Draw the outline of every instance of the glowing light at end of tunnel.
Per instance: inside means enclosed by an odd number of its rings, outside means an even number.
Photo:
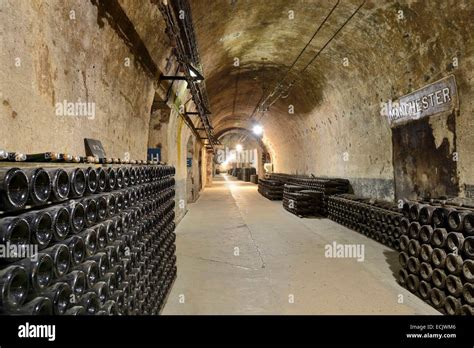
[[[263,132],[263,128],[262,126],[257,124],[253,126],[253,133],[257,135],[261,135]]]
[[[236,150],[237,152],[241,152],[243,150],[243,146],[241,144],[237,144],[236,146]]]

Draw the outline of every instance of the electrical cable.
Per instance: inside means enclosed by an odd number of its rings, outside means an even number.
[[[346,20],[342,25],[331,37],[326,43],[315,55],[308,63],[299,73],[297,77],[289,84],[289,87],[293,86],[296,82],[298,82],[304,72],[315,60],[322,52],[332,41],[337,35],[346,25],[358,12],[363,5],[364,5],[366,1],[364,0],[357,8]],[[269,105],[268,107],[272,106],[278,99],[281,96],[279,96],[273,100]]]
[[[308,47],[319,32],[323,26],[340,3],[340,0],[337,0],[336,4],[333,6],[331,10],[320,24],[310,39],[299,53],[285,73],[282,79],[277,83],[272,92],[265,99],[261,104],[265,104],[268,99],[272,97],[275,93],[278,87],[282,85],[285,80],[290,72],[294,67],[306,49]]]

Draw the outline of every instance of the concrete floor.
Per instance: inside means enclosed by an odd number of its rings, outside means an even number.
[[[162,314],[440,314],[436,310],[397,284],[393,272],[398,271],[398,258],[397,253],[362,235],[346,228],[328,219],[302,219],[285,211],[279,201],[270,201],[258,194],[256,185],[239,181],[230,176],[221,176],[214,179],[213,187],[206,188],[197,202],[191,205],[189,211],[177,227],[177,243],[178,275]],[[365,261],[359,262],[353,258],[325,258],[325,245],[334,242],[345,244],[365,244]],[[403,298],[403,303],[399,303],[400,294]]]

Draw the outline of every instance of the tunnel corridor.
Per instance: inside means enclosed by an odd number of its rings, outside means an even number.
[[[138,337],[152,337],[153,343],[221,343],[229,335],[239,339],[252,332],[261,338],[251,343],[266,343],[264,336],[290,343],[319,331],[310,341],[339,340],[349,343],[407,343],[472,343],[474,293],[474,0],[0,0],[0,327],[6,344],[21,344],[33,338],[82,343],[136,343]],[[38,324],[59,333],[55,339]],[[260,331],[268,323],[272,331]],[[42,316],[37,322],[26,318]]]

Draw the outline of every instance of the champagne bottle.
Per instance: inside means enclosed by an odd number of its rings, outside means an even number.
[[[114,223],[115,238],[117,238],[121,236],[124,232],[123,224],[122,219],[120,216],[116,216],[118,217],[114,217],[112,220]]]
[[[111,191],[115,189],[116,185],[116,172],[115,168],[110,167],[106,169],[107,175],[107,182],[106,189],[107,191]]]
[[[97,173],[95,169],[91,167],[88,167],[85,172],[86,176],[86,184],[87,182],[86,189],[86,193],[91,194],[96,192],[98,185],[98,180]]]
[[[102,278],[108,271],[110,267],[109,262],[108,255],[104,252],[99,252],[92,256],[88,257],[89,258],[86,260],[91,260],[96,262],[98,266],[99,273],[99,277]]]
[[[80,168],[76,168],[67,170],[69,176],[71,184],[71,194],[70,196],[74,198],[82,197],[84,194],[86,190],[86,176],[84,170]]]
[[[64,315],[75,315],[73,316],[80,315],[85,315],[86,313],[86,311],[84,307],[82,306],[73,306],[64,313]]]
[[[38,292],[48,287],[53,279],[54,273],[53,269],[54,267],[53,260],[49,254],[45,253],[39,253],[29,258],[26,258],[18,262],[18,264],[25,268],[29,275],[31,287],[30,290],[32,292]]]
[[[116,205],[116,213],[120,213],[121,211],[125,209],[124,204],[124,200],[123,193],[121,192],[116,192],[114,193]]]
[[[105,282],[107,285],[110,291],[110,292],[114,292],[118,285],[117,279],[115,273],[111,272],[107,272],[101,280]]]
[[[107,220],[103,222],[104,227],[105,226],[107,237],[107,241],[108,243],[111,242],[116,239],[115,226],[115,222],[112,220]]]
[[[125,272],[123,266],[119,264],[118,264],[114,266],[108,271],[115,274],[116,282],[117,282],[117,286],[121,284],[124,280],[125,282]]]
[[[70,225],[72,233],[77,233],[83,230],[85,223],[85,209],[83,205],[79,202],[72,200],[64,204],[64,207],[68,209],[70,216]]]
[[[108,315],[112,316],[113,315],[119,315],[118,307],[117,306],[114,300],[109,300],[105,302],[101,308],[101,310],[105,311],[107,314]]]
[[[124,187],[128,187],[130,184],[130,171],[128,167],[122,167],[123,175],[123,181]]]
[[[99,266],[97,262],[93,260],[88,260],[84,262],[75,266],[74,266],[73,270],[78,270],[83,271],[86,277],[86,282],[87,288],[90,288],[94,286],[98,281],[100,277],[100,273]]]
[[[117,251],[115,247],[111,245],[110,245],[105,248],[105,252],[107,255],[108,259],[109,267],[112,267],[116,265],[118,261],[119,257],[118,256]]]
[[[93,292],[86,292],[82,297],[81,295],[80,303],[85,309],[86,310],[86,314],[90,315],[94,315],[99,309],[100,307],[100,303],[97,295]]]
[[[86,257],[94,255],[97,250],[97,234],[95,230],[93,229],[87,229],[77,235],[83,239],[83,240],[85,248],[85,253]]]
[[[69,271],[70,263],[70,255],[69,250],[67,246],[63,244],[57,244],[53,246],[46,249],[42,250],[43,253],[50,255],[53,261],[54,265],[54,274],[56,278],[62,277],[64,275]]]
[[[110,297],[110,300],[112,300],[116,303],[118,314],[122,314],[125,305],[125,301],[124,292],[121,290],[117,289]]]
[[[99,300],[99,302],[102,306],[109,298],[111,294],[110,290],[106,282],[102,281],[99,281],[91,287],[90,291],[94,292],[97,296]]]
[[[99,251],[104,250],[107,245],[109,241],[108,240],[107,227],[105,227],[108,225],[103,223],[95,226],[95,231],[97,235],[97,251]]]
[[[97,192],[102,192],[106,190],[107,184],[107,175],[106,171],[102,168],[99,168],[96,170],[97,174],[97,181],[98,183],[97,188]]]
[[[0,220],[0,244],[8,246],[9,244],[9,248],[5,248],[9,253],[6,258],[0,261],[11,262],[17,260],[20,256],[20,258],[25,256],[21,256],[25,250],[26,246],[30,243],[31,236],[31,232],[28,223],[24,218],[18,217],[7,217]]]
[[[68,248],[70,253],[71,259],[71,264],[74,265],[80,264],[83,260],[86,254],[85,245],[83,238],[77,235],[75,235],[68,239],[63,241],[63,242]]]
[[[110,218],[117,214],[116,199],[115,195],[111,194],[109,194],[105,196],[105,197],[107,201],[107,212],[106,216]]]
[[[102,221],[107,217],[108,209],[108,202],[107,195],[102,195],[98,197],[97,198],[97,207],[98,221]]]
[[[24,162],[26,159],[26,155],[22,153],[16,152],[10,152],[9,151],[7,160],[13,162]]]
[[[28,275],[25,269],[18,265],[12,265],[0,270],[0,313],[7,311],[10,311],[22,305],[26,300],[29,289]]]
[[[32,205],[42,205],[46,204],[50,197],[52,189],[51,179],[47,171],[41,168],[36,168],[27,170],[25,172],[29,179],[29,196],[28,203]]]
[[[54,201],[62,201],[67,199],[70,191],[70,182],[69,177],[67,173],[64,169],[58,168],[53,169],[47,169],[48,172],[51,178],[52,186],[51,199]]]
[[[123,168],[120,168],[116,169],[116,189],[122,189],[124,186],[124,173],[122,169]]]
[[[74,298],[77,302],[77,299],[81,297],[84,293],[87,285],[86,281],[86,277],[83,271],[75,270],[71,272],[66,274],[60,278],[59,277],[58,282],[66,282],[71,288],[73,296],[74,294]]]
[[[52,236],[53,241],[61,241],[65,239],[71,230],[71,226],[70,215],[69,211],[66,207],[62,206],[55,206],[44,210],[51,215],[53,222],[53,238]]]
[[[130,185],[133,186],[137,183],[137,174],[136,167],[131,167],[129,170],[129,177]]]
[[[44,152],[46,153],[26,154],[25,157],[26,157],[25,161],[30,162],[52,162],[59,161],[60,159],[60,155],[59,153],[49,152]]]
[[[68,283],[64,282],[58,282],[40,292],[40,295],[48,298],[51,300],[53,307],[53,314],[57,315],[61,315],[65,314],[69,307],[71,298],[72,292],[71,288]]]
[[[81,202],[84,206],[85,210],[85,218],[86,226],[88,227],[96,224],[98,215],[97,208],[97,203],[95,199],[93,198],[86,198],[81,201]]]
[[[53,232],[53,221],[51,216],[49,212],[44,210],[40,210],[38,211],[34,211],[23,214],[18,217],[24,218],[28,223],[30,228],[31,236],[31,241],[35,244],[37,244],[39,249],[43,249],[47,247],[52,240]]]
[[[19,168],[0,168],[0,210],[6,211],[20,209],[26,205],[29,195],[29,183],[27,175]]]
[[[42,296],[35,298],[20,308],[16,310],[11,314],[26,315],[53,315],[53,306],[51,301],[49,298]]]

